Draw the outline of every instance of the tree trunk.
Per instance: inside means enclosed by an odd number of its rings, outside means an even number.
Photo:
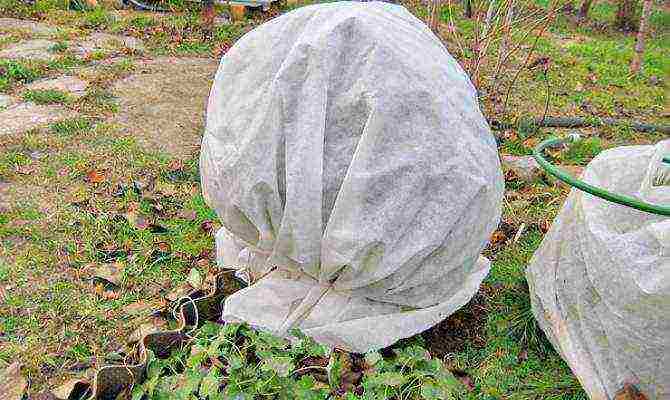
[[[640,70],[643,55],[645,46],[645,38],[648,22],[649,17],[651,13],[652,4],[652,0],[644,0],[642,13],[640,21],[639,28],[637,35],[635,49],[635,53],[632,61],[630,67],[631,73],[637,74]]]
[[[472,0],[464,0],[464,16],[467,18],[472,18],[473,14],[472,7]]]
[[[635,31],[637,28],[636,12],[637,0],[619,0],[618,10],[616,15],[615,26],[618,29],[625,31]]]
[[[579,11],[578,16],[580,20],[587,20],[588,18],[588,14],[590,10],[593,0],[584,0],[581,6]]]

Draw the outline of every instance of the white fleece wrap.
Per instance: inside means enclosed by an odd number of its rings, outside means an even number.
[[[489,269],[489,261],[479,256],[500,217],[503,183],[495,142],[482,115],[470,80],[430,30],[402,7],[383,3],[340,2],[304,7],[266,23],[245,35],[223,58],[211,93],[201,159],[203,192],[225,227],[216,235],[220,265],[248,269],[258,282],[226,299],[223,316],[227,320],[241,321],[282,334],[294,327],[330,346],[361,352],[380,348],[433,326],[466,303],[474,295]]]

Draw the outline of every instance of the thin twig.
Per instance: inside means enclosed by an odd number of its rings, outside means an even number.
[[[548,65],[544,68],[543,73],[546,85],[546,97],[545,106],[541,121],[543,125],[544,124],[548,111],[550,100],[551,95],[550,90],[550,85],[548,77],[548,71],[549,67]]]
[[[540,37],[541,37],[550,24],[550,23],[543,25],[539,33],[538,33],[532,46],[528,53],[526,58],[521,66],[517,70],[512,80],[509,85],[505,98],[503,106],[502,115],[504,115],[507,109],[508,100],[512,90],[517,80],[521,73],[527,66],[536,47]],[[552,17],[550,15],[549,21],[551,22]]]

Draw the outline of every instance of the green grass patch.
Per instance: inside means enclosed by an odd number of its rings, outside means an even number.
[[[69,55],[64,55],[55,60],[47,61],[28,61],[0,60],[0,91],[7,91],[16,85],[21,84],[27,84],[47,75],[65,72],[83,64],[81,60]],[[62,48],[55,45],[56,49]]]
[[[55,53],[61,53],[65,52],[68,48],[68,44],[66,42],[60,41],[53,46],[48,50]]]
[[[100,113],[103,114],[112,114],[118,112],[118,105],[115,98],[112,93],[105,89],[97,87],[93,87],[88,89],[86,93],[80,100],[79,103],[83,110],[89,113],[96,114]]]
[[[55,123],[50,126],[50,131],[55,134],[63,136],[71,136],[77,133],[91,129],[92,125],[91,121],[86,118],[76,118],[60,121]]]
[[[134,17],[129,21],[129,25],[135,28],[140,29],[145,29],[157,25],[157,21],[154,18],[146,16],[141,15],[139,16]]]
[[[59,90],[51,89],[47,89],[43,90],[27,90],[23,95],[24,100],[34,102],[34,103],[43,105],[50,104],[66,104],[71,102],[71,96],[67,93]]]
[[[4,79],[6,86],[14,82],[27,83],[32,82],[40,76],[40,72],[38,69],[31,65],[16,61],[4,60],[0,60],[0,79]]]
[[[85,11],[81,19],[79,24],[81,27],[98,29],[108,27],[114,23],[115,19],[113,15],[109,11],[102,7],[96,7],[91,10]]]
[[[604,149],[602,142],[599,138],[586,138],[570,144],[567,151],[564,152],[561,156],[561,161],[572,164],[585,165]]]
[[[177,45],[175,49],[178,53],[187,54],[207,54],[211,53],[212,47],[211,43],[196,41],[190,41],[188,42],[183,42]]]

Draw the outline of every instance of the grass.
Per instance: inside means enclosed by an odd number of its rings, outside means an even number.
[[[34,103],[43,105],[50,104],[66,104],[70,102],[71,98],[69,94],[65,92],[59,90],[51,89],[47,89],[43,90],[27,90],[23,95],[23,99]]]
[[[77,118],[60,121],[55,123],[50,126],[50,131],[54,134],[64,136],[71,136],[80,132],[88,130],[92,127],[91,120],[84,118]]]
[[[0,60],[0,92],[8,91],[15,83],[30,83],[39,77],[40,73],[35,68],[19,62],[7,60]]]
[[[0,306],[0,367],[18,358],[32,378],[31,391],[52,387],[77,374],[75,366],[95,362],[100,365],[130,351],[125,341],[142,322],[173,328],[170,297],[189,288],[185,282],[194,269],[207,281],[216,273],[213,234],[218,226],[216,214],[206,206],[199,189],[198,157],[179,159],[145,146],[130,133],[120,131],[111,119],[120,109],[110,87],[115,82],[141,70],[132,55],[114,64],[94,66],[86,96],[67,105],[82,114],[25,134],[5,136],[0,143],[0,190],[6,189],[0,198],[0,292],[5,294]],[[508,179],[500,243],[490,245],[484,253],[494,264],[477,298],[444,323],[466,338],[446,351],[420,335],[369,358],[368,373],[356,378],[357,393],[345,384],[366,361],[357,355],[350,360],[337,353],[325,356],[314,343],[288,343],[243,327],[207,324],[197,331],[191,346],[150,364],[148,380],[134,390],[156,399],[202,391],[202,396],[234,390],[281,396],[284,389],[300,393],[293,398],[320,399],[338,392],[345,400],[382,398],[399,393],[407,398],[528,399],[576,400],[586,398],[575,377],[545,339],[533,320],[524,270],[565,198],[568,190],[544,178],[531,183]],[[666,55],[670,46],[666,34],[670,13],[655,10],[642,75],[631,78],[627,72],[634,39],[606,28],[616,9],[608,2],[595,4],[591,23],[578,25],[563,15],[539,42],[537,55],[550,57],[551,114],[618,118],[667,123],[664,111],[670,66]],[[17,0],[0,0],[0,14],[42,19],[61,28],[54,51],[63,55],[51,62],[0,60],[0,91],[14,93],[36,79],[61,74],[91,64],[68,54],[68,48],[90,30],[105,30],[141,37],[147,45],[149,58],[162,54],[211,57],[219,48],[222,52],[265,17],[253,13],[243,22],[208,30],[199,23],[198,10],[176,1],[180,13],[151,16],[136,12],[115,16],[103,7],[83,12],[69,12],[63,2],[38,0],[34,7]],[[641,134],[622,126],[583,130],[586,139],[554,155],[557,164],[584,165],[598,153],[615,145],[649,143],[662,139],[661,135]],[[541,115],[546,95],[543,77],[535,71],[523,71],[509,101],[510,118]],[[556,133],[521,124],[519,129],[502,133],[501,153],[527,156],[537,141]],[[70,101],[62,92],[28,91],[24,99],[45,104]],[[95,270],[115,263],[118,268],[118,285],[101,285]],[[217,366],[217,361],[237,356],[232,343],[246,353],[232,372]],[[305,375],[296,373],[309,354],[325,365]],[[461,18],[462,10],[453,8],[456,26],[465,34],[472,34],[472,22]],[[481,103],[486,115],[493,115],[501,99],[486,95]],[[426,17],[425,6],[407,3],[414,14]],[[225,376],[231,387],[214,386],[211,382]],[[285,377],[270,373],[270,365],[289,372]],[[148,315],[155,309],[167,311],[158,317]],[[446,23],[449,14],[443,8],[441,16]]]
[[[65,52],[68,48],[68,44],[64,42],[61,41],[52,46],[49,50],[52,52],[56,53],[60,53]]]
[[[91,10],[85,11],[80,21],[80,26],[84,28],[88,28],[97,29],[102,28],[109,27],[115,22],[115,18],[113,16],[108,10],[103,7],[96,7]]]
[[[598,138],[587,138],[571,144],[566,152],[561,155],[561,160],[569,164],[585,165],[598,154],[603,150],[602,141]]]
[[[70,71],[76,67],[84,65],[84,61],[70,55],[64,54],[51,61],[33,60],[8,60],[0,59],[0,92],[9,92],[14,88],[34,81],[38,79]]]

